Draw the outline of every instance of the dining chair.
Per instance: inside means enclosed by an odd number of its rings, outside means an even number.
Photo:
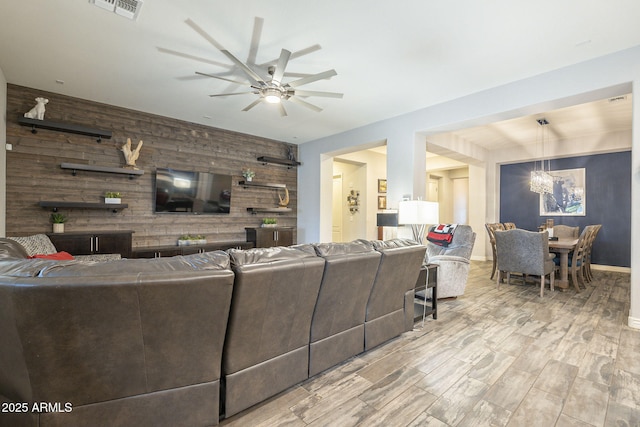
[[[545,277],[549,275],[550,290],[554,292],[554,277],[555,265],[553,261],[554,255],[549,253],[548,232],[535,232],[519,229],[496,230],[495,235],[497,255],[497,287],[500,287],[502,272],[506,273],[507,284],[510,284],[510,277],[512,273],[519,273],[525,276],[540,276],[540,297],[544,297]]]
[[[586,256],[588,249],[588,245],[591,234],[595,231],[595,226],[591,225],[587,225],[583,230],[578,239],[578,241],[573,251],[569,255],[568,266],[570,275],[576,289],[579,290],[581,286],[586,288],[585,272]],[[558,266],[559,264],[558,258],[554,261]]]
[[[602,223],[594,225],[587,243],[586,248],[584,267],[584,275],[587,282],[592,282],[593,276],[591,269],[591,255],[594,241],[596,237],[602,226]]]
[[[554,225],[553,230],[553,237],[564,238],[572,238],[574,239],[579,237],[579,227],[577,226],[574,227],[565,225]]]
[[[485,227],[489,236],[489,240],[491,245],[493,262],[492,266],[492,270],[491,274],[490,279],[493,280],[495,275],[497,263],[497,259],[495,239],[495,230],[504,230],[504,225],[501,223],[485,223]]]
[[[507,230],[515,229],[517,228],[515,223],[511,222],[505,222],[504,224],[503,222],[504,229]]]

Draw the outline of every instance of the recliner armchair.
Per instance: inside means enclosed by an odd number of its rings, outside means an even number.
[[[454,297],[464,294],[470,265],[470,260],[473,247],[475,242],[476,234],[469,225],[457,225],[451,243],[446,247],[437,245],[431,242],[427,241],[427,250],[425,260],[425,264],[438,264],[438,298]]]

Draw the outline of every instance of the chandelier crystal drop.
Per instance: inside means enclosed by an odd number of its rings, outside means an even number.
[[[551,193],[553,192],[553,178],[549,173],[544,171],[544,148],[545,140],[544,136],[545,128],[549,123],[545,118],[535,120],[540,125],[542,133],[541,143],[542,151],[541,170],[537,170],[536,164],[534,161],[534,169],[530,175],[530,191],[540,194]]]
[[[542,170],[535,170],[531,171],[530,186],[531,191],[539,194],[552,193],[553,191],[553,179],[551,175],[546,172]]]

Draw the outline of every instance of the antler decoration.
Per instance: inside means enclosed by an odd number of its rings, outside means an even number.
[[[289,203],[290,199],[289,197],[289,193],[287,188],[285,188],[285,193],[284,197],[279,194],[278,195],[279,199],[279,203],[281,207],[286,207]]]
[[[126,165],[134,169],[138,169],[135,163],[139,156],[139,154],[143,144],[143,140],[140,140],[136,149],[134,150],[131,149],[131,139],[127,137],[127,143],[122,146],[121,150],[124,154]]]

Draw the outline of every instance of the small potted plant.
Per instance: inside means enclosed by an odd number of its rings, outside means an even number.
[[[105,192],[104,199],[106,204],[120,204],[121,202],[121,193],[119,192],[111,192],[107,191],[109,192]]]
[[[206,239],[204,235],[194,235],[186,234],[181,236],[180,236],[178,240],[178,246],[187,246],[192,245],[205,244],[207,243]]]
[[[247,182],[251,182],[253,178],[254,176],[255,178],[255,172],[253,171],[249,168],[245,168],[244,170],[243,168],[242,174],[243,176]]]
[[[50,217],[50,219],[53,224],[53,233],[64,233],[64,224],[68,219],[64,214],[60,213],[52,213]]]
[[[262,223],[262,227],[276,227],[277,225],[277,219],[275,218],[263,218]]]

